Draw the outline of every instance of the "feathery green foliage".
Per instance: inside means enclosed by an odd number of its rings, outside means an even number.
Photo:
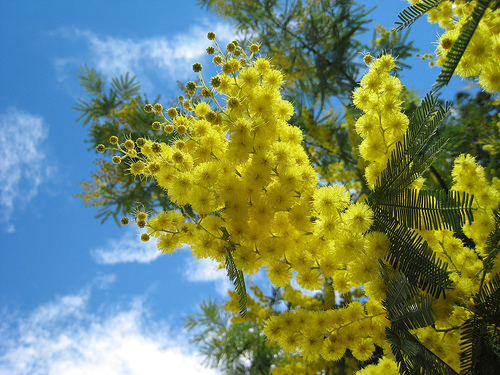
[[[500,367],[500,278],[497,274],[495,278],[481,288],[477,296],[474,298],[476,310],[475,314],[470,318],[466,322],[462,327],[460,347],[462,351],[461,360],[461,373],[466,374],[497,374]]]
[[[421,294],[415,284],[410,284],[403,272],[397,271],[390,272],[386,266],[382,263],[387,285],[386,297],[383,302],[384,307],[387,313],[387,317],[391,322],[392,329],[403,330],[408,330],[426,327],[434,323],[434,313],[432,309],[432,301],[428,295]]]
[[[494,211],[495,219],[495,227],[493,231],[488,238],[486,251],[485,251],[488,255],[484,258],[483,262],[484,268],[483,272],[486,273],[492,269],[497,256],[500,252],[500,211]]]
[[[404,273],[399,271],[391,271],[382,264],[383,274],[388,283],[386,297],[383,303],[387,316],[391,323],[391,327],[386,327],[386,338],[391,344],[392,351],[400,365],[401,372],[407,374],[419,373],[423,370],[430,374],[456,374],[456,372],[419,342],[408,330],[426,327],[434,323],[434,313],[432,309],[432,301],[429,296],[420,294],[414,283],[409,282]]]
[[[445,63],[433,87],[433,91],[437,91],[448,84],[470,41],[478,25],[486,10],[491,2],[491,0],[477,0],[477,3],[469,19],[463,27],[459,36],[454,43],[451,49],[447,54]]]
[[[427,168],[435,161],[438,153],[446,142],[444,138],[439,138],[431,144],[430,142],[438,127],[450,110],[450,106],[447,102],[444,107],[437,104],[437,99],[431,94],[427,94],[425,98],[413,114],[410,121],[407,133],[403,141],[398,143],[389,160],[387,167],[383,172],[375,188],[371,197],[375,203],[381,196],[388,194],[396,194],[409,187],[414,181],[418,179]]]
[[[386,339],[390,342],[392,351],[400,367],[400,374],[422,374],[445,375],[458,375],[453,369],[431,351],[421,344],[417,338],[409,332],[405,330],[399,330],[386,327]]]
[[[89,103],[77,98],[77,107],[71,108],[84,113],[75,121],[78,122],[83,118],[83,126],[92,121],[96,121],[101,117],[107,116],[109,112],[125,102],[139,95],[140,91],[140,84],[135,81],[135,77],[130,77],[128,72],[123,76],[112,78],[108,95],[106,95],[104,89],[106,78],[101,77],[101,75],[93,66],[90,70],[86,63],[85,66],[80,68],[83,74],[77,74],[80,84],[88,93],[94,97]]]
[[[375,220],[374,229],[386,233],[392,242],[387,260],[392,266],[405,274],[408,280],[437,298],[451,285],[447,271],[448,265],[440,260],[427,244],[412,228],[440,229],[445,228],[459,228],[466,218],[472,221],[472,197],[449,192],[417,191],[410,188],[411,184],[431,165],[445,141],[441,138],[431,143],[431,139],[451,108],[447,103],[444,108],[437,104],[437,100],[432,94],[428,94],[414,113],[403,141],[398,143],[368,200],[374,212]]]
[[[229,375],[268,375],[272,365],[280,359],[280,349],[266,344],[265,338],[261,333],[263,323],[251,320],[238,323],[231,323],[229,315],[215,300],[203,301],[200,307],[200,311],[183,319],[183,326],[190,334],[190,342],[199,346],[200,353],[204,356],[206,364],[218,369],[223,373]]]
[[[226,268],[227,274],[229,278],[235,287],[237,293],[239,298],[239,303],[240,313],[241,317],[245,317],[247,310],[246,303],[247,305],[247,298],[245,282],[243,272],[237,268],[234,262],[232,255],[232,251],[234,251],[234,244],[232,249],[226,248]]]
[[[398,21],[394,22],[399,26],[393,28],[394,30],[399,31],[411,25],[420,17],[443,2],[445,0],[423,0],[422,2],[409,6],[398,14],[398,18],[402,21]]]
[[[469,194],[455,191],[435,190],[428,190],[406,189],[396,195],[385,195],[379,198],[377,202],[377,207],[387,212],[398,221],[402,224],[410,228],[419,229],[431,229],[435,230],[452,229],[456,231],[460,231],[462,225],[467,221],[472,223],[473,199]]]
[[[442,294],[450,287],[451,283],[447,273],[448,264],[436,258],[436,253],[430,249],[425,241],[413,230],[402,225],[385,211],[375,208],[374,213],[375,219],[374,230],[383,232],[388,235],[391,242],[390,248],[386,260],[396,269],[404,273],[410,282],[415,284],[424,291],[437,298]]]

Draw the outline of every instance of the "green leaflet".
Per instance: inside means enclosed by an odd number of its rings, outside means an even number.
[[[376,207],[374,210],[375,217],[374,230],[383,232],[388,235],[391,242],[390,248],[386,260],[396,269],[404,273],[410,283],[413,283],[436,298],[439,298],[441,294],[445,295],[445,290],[450,287],[451,281],[448,276],[448,264],[440,259],[436,259],[436,253],[430,249],[421,236],[408,227],[403,226],[386,212]]]
[[[434,136],[439,125],[450,111],[451,106],[447,103],[443,106],[437,104],[437,100],[430,92],[426,96],[411,118],[408,129],[403,142],[399,142],[389,159],[387,167],[382,173],[370,197],[370,201],[376,205],[379,199],[387,195],[396,195],[405,189],[409,188],[435,160],[440,150],[446,142],[444,138],[440,138],[431,143],[431,138]]]
[[[86,65],[80,68],[83,73],[77,75],[81,86],[90,94],[95,97],[91,101],[86,102],[78,98],[76,107],[71,108],[84,113],[74,122],[77,122],[83,118],[83,126],[92,120],[95,121],[102,117],[107,116],[111,110],[116,108],[122,103],[140,94],[140,84],[136,81],[134,76],[130,77],[128,71],[125,76],[113,77],[111,83],[107,96],[104,88],[106,80],[94,67],[90,68]]]
[[[80,68],[83,74],[77,74],[80,84],[85,90],[91,94],[102,94],[104,89],[105,78],[101,79],[101,74],[97,72],[93,66],[90,70],[86,63],[85,66]]]
[[[418,341],[417,337],[411,334],[408,330],[426,327],[434,323],[434,313],[432,309],[432,301],[428,295],[422,295],[416,285],[409,281],[403,272],[397,271],[392,271],[382,263],[382,274],[388,285],[385,299],[382,303],[387,313],[387,317],[391,322],[391,327],[386,327],[386,338],[391,345],[391,349],[400,367],[401,373],[409,374],[418,373],[422,370],[429,374],[457,375],[455,371]]]
[[[448,84],[469,43],[479,23],[491,1],[489,0],[477,0],[477,3],[469,19],[463,27],[459,36],[446,56],[446,61],[433,87],[433,91],[437,91],[444,86]]]
[[[380,197],[377,203],[377,207],[387,212],[399,222],[407,227],[417,229],[431,229],[435,230],[450,229],[458,232],[466,221],[472,222],[472,207],[473,197],[466,193],[461,193],[457,191],[431,190],[426,190],[406,189],[395,195],[387,195]]]
[[[446,140],[441,138],[431,142],[437,128],[449,111],[450,105],[439,106],[436,98],[430,93],[424,99],[412,117],[404,140],[398,144],[390,157],[386,168],[382,173],[368,201],[374,212],[374,229],[386,233],[392,242],[386,259],[394,268],[404,273],[410,282],[437,298],[451,285],[447,270],[448,265],[439,259],[422,238],[411,228],[422,228],[437,229],[448,228],[459,229],[466,219],[472,221],[472,198],[464,194],[433,191],[417,191],[409,187],[431,165]]]
[[[409,26],[419,18],[433,8],[437,7],[441,3],[445,0],[423,0],[422,2],[408,7],[399,13],[398,18],[402,21],[398,21],[394,22],[399,26],[393,28],[393,30],[399,31]]]
[[[232,255],[232,251],[234,251],[235,246],[231,245],[232,249],[228,246],[226,249],[226,267],[227,275],[234,285],[239,298],[240,317],[245,317],[247,309],[246,306],[247,302],[247,298],[245,282],[243,272],[237,268],[234,262]]]
[[[454,370],[431,351],[421,344],[416,337],[406,330],[393,329],[386,327],[386,339],[390,342],[392,351],[399,365],[401,374],[422,374],[445,375],[458,375]]]
[[[460,360],[461,364],[461,373],[466,374],[496,374],[500,365],[500,334],[499,330],[500,324],[500,278],[497,274],[490,282],[482,287],[479,292],[474,298],[476,310],[475,314],[465,322],[461,329],[461,341],[460,346],[462,351]]]
[[[121,100],[126,100],[131,98],[140,94],[140,83],[136,82],[134,76],[130,77],[128,72],[124,75],[126,76],[120,75],[118,79],[117,77],[113,77],[111,81],[111,90],[115,92]]]
[[[391,322],[392,329],[407,330],[426,327],[434,323],[434,313],[432,309],[432,301],[429,296],[425,294],[421,294],[414,284],[409,283],[404,273],[399,271],[390,272],[387,266],[383,265],[383,278],[388,282],[385,300],[382,303],[387,313],[387,317]]]
[[[498,211],[494,211],[495,219],[495,228],[490,235],[487,241],[487,246],[486,251],[488,255],[484,258],[483,262],[484,272],[486,273],[490,272],[494,265],[497,256],[500,252],[500,214]]]
[[[465,24],[462,29],[459,36],[446,56],[446,61],[433,87],[433,91],[436,92],[444,86],[448,84],[466,49],[480,21],[492,0],[477,0],[477,3],[469,19]],[[399,21],[394,22],[399,26],[394,27],[393,30],[399,31],[409,26],[420,17],[443,2],[445,0],[421,0],[423,2],[410,6],[398,14]]]

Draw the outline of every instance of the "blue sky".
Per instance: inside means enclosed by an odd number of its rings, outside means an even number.
[[[94,218],[95,210],[83,206],[81,201],[72,197],[80,192],[79,182],[88,178],[94,167],[95,154],[85,143],[87,128],[75,123],[78,114],[70,109],[78,97],[86,98],[76,76],[84,62],[110,77],[128,72],[135,74],[149,98],[161,94],[166,100],[176,95],[176,80],[186,81],[195,78],[190,67],[196,61],[209,63],[204,53],[207,31],[215,31],[221,43],[233,39],[231,27],[199,7],[193,0],[124,2],[112,1],[39,0],[31,1],[2,2],[0,17],[0,44],[2,51],[0,62],[0,253],[0,374],[129,374],[156,373],[213,374],[217,373],[203,367],[194,347],[188,345],[186,334],[179,328],[180,318],[194,312],[202,300],[210,296],[222,300],[229,285],[223,271],[215,271],[209,262],[195,262],[186,248],[168,256],[160,255],[152,243],[144,244],[139,241],[137,228],[119,228],[111,220],[102,225]],[[439,70],[429,70],[426,62],[413,59],[414,69],[402,82],[425,93],[435,80]],[[390,27],[407,3],[401,0],[367,1],[368,6],[385,5],[372,14],[373,21]],[[417,39],[423,53],[432,51],[437,29],[421,19],[409,38]]]

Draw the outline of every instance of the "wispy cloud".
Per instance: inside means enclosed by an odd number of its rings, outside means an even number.
[[[216,262],[210,259],[196,259],[191,257],[187,261],[187,266],[185,272],[185,276],[188,281],[195,282],[214,282],[216,290],[221,296],[227,296],[228,289],[231,289],[231,284],[224,269],[219,268]]]
[[[145,90],[151,90],[153,86],[152,80],[160,79],[170,84],[170,88],[176,88],[176,80],[183,80],[194,77],[191,65],[198,60],[208,61],[209,56],[204,52],[209,42],[206,37],[207,31],[214,30],[220,42],[225,43],[234,37],[234,33],[228,24],[219,24],[214,27],[207,21],[192,27],[188,32],[165,36],[159,36],[141,39],[121,38],[109,35],[105,36],[97,34],[89,30],[69,29],[60,30],[59,35],[76,40],[85,40],[88,58],[87,63],[91,66],[95,66],[97,70],[108,76],[122,75],[127,72],[136,76]],[[62,67],[72,62],[72,59],[65,57],[56,62],[58,73],[63,75]]]
[[[41,116],[34,115],[17,109],[12,108],[0,114],[0,161],[0,179],[2,183],[0,187],[0,208],[3,212],[0,219],[0,223],[8,233],[16,230],[10,220],[15,207],[23,206],[30,201],[37,195],[39,187],[56,168],[51,164],[43,150],[43,144],[48,134],[48,128]]]
[[[26,316],[16,316],[2,312],[1,321],[9,323],[0,325],[0,373],[7,375],[22,374],[59,374],[63,375],[92,374],[157,374],[214,375],[218,372],[203,367],[201,358],[189,348],[185,338],[174,334],[165,321],[151,321],[147,308],[142,298],[137,298],[126,308],[103,306],[97,310],[107,312],[98,314],[90,311],[91,288],[85,288],[81,292],[60,297],[51,302],[39,307]]]
[[[151,240],[147,243],[140,241],[140,236],[137,232],[137,227],[135,229],[128,229],[123,236],[123,237],[117,240],[113,239],[108,241],[108,242],[104,247],[91,250],[91,254],[95,261],[100,264],[106,264],[129,263],[133,262],[142,263],[150,263],[163,254],[157,249],[155,240]]]

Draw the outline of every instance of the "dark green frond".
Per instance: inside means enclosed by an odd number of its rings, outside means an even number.
[[[413,145],[413,142],[415,142],[414,148],[420,148],[427,143],[430,138],[434,135],[438,126],[446,117],[450,111],[451,107],[450,103],[446,102],[443,107],[438,101],[437,97],[432,93],[427,93],[425,97],[417,108],[416,108],[411,117],[408,129],[408,142]]]
[[[237,293],[239,298],[240,315],[245,318],[247,309],[246,307],[247,301],[247,297],[244,276],[241,270],[238,269],[235,264],[232,256],[231,249],[226,248],[226,268],[227,274],[229,278],[235,287]]]
[[[497,374],[500,367],[500,334],[498,326],[490,325],[483,319],[475,315],[467,320],[462,327],[460,348],[461,346],[461,353],[460,362],[461,374],[478,374],[493,375]]]
[[[79,120],[83,119],[83,123],[82,126],[86,125],[88,123],[94,118],[95,118],[94,103],[92,101],[88,103],[84,101],[79,98],[77,98],[77,102],[75,107],[72,107],[72,110],[83,112],[75,121],[76,122],[81,121]]]
[[[500,327],[500,276],[496,275],[488,284],[483,285],[477,296],[474,300],[476,309],[476,314],[482,318],[486,319],[490,324],[494,324]]]
[[[80,84],[85,90],[91,94],[96,95],[101,95],[104,89],[105,79],[101,79],[101,74],[97,72],[93,66],[90,70],[86,63],[85,66],[80,68],[83,74],[77,74]]]
[[[500,246],[500,212],[498,211],[494,211],[495,223],[495,227],[493,231],[491,233],[487,241],[487,244],[488,248],[492,249]]]
[[[387,317],[391,322],[391,327],[400,330],[408,330],[426,327],[434,323],[434,313],[432,309],[432,299],[427,295],[418,295],[418,289],[414,288],[408,281],[403,272],[395,271],[389,277],[387,288],[386,297],[382,303],[387,312]]]
[[[443,190],[435,190],[437,191],[425,190],[407,189],[396,195],[390,195],[382,196],[377,202],[377,207],[384,210],[403,225],[411,228],[432,230],[451,229],[458,231],[466,221],[472,222],[472,204],[473,198],[466,193],[461,193],[457,191],[449,191],[448,194]]]
[[[465,374],[496,374],[500,365],[500,278],[497,274],[488,284],[483,285],[479,292],[474,298],[475,308],[475,314],[464,323],[461,334],[461,372]]]
[[[458,375],[452,368],[432,352],[419,342],[417,338],[407,331],[386,327],[386,338],[391,345],[391,349],[400,368],[400,374],[422,374],[445,375]]]
[[[411,25],[420,17],[443,2],[445,0],[423,0],[422,2],[410,6],[405,9],[398,14],[398,18],[402,21],[398,21],[394,22],[399,26],[394,27],[393,30],[399,31]]]
[[[433,91],[437,91],[444,86],[448,84],[468,45],[479,23],[491,1],[489,0],[478,0],[476,5],[469,19],[463,27],[458,38],[454,43],[450,51],[446,55],[446,61],[433,87]]]
[[[201,311],[193,315],[190,315],[182,319],[183,321],[182,327],[191,332],[190,342],[195,343],[204,342],[208,334],[216,330],[223,330],[229,325],[229,314],[214,301],[210,299],[202,302],[200,306]]]
[[[446,142],[443,138],[439,138],[431,144],[431,139],[436,132],[439,125],[450,111],[451,106],[447,103],[443,106],[437,104],[437,99],[431,94],[427,94],[423,101],[415,111],[410,120],[409,126],[403,142],[399,142],[391,155],[386,168],[382,173],[370,198],[373,204],[377,204],[378,200],[382,197],[389,195],[397,195],[405,189],[409,188],[412,183],[419,178],[424,171],[434,162],[439,152]]]
[[[448,276],[448,264],[440,259],[436,259],[436,253],[430,249],[422,237],[411,229],[401,225],[384,211],[375,207],[374,212],[375,220],[373,229],[387,234],[391,242],[388,255],[386,259],[394,268],[404,273],[408,279],[410,283],[415,283],[420,288],[437,298],[442,294],[450,287],[451,281]]]
[[[122,74],[119,78],[115,77],[111,79],[111,88],[122,100],[126,100],[130,99],[135,96],[139,95],[140,91],[140,84],[136,81],[133,75],[130,79],[128,71],[124,77]]]
[[[486,251],[488,255],[487,255],[483,261],[484,268],[485,272],[489,272],[493,268],[496,258],[500,252],[500,212],[494,210],[495,222],[495,228],[490,234],[487,241],[487,246]]]

